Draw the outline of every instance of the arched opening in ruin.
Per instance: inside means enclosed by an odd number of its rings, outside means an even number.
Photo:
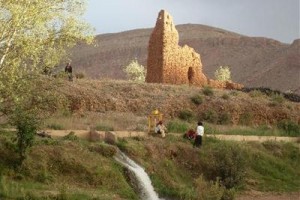
[[[192,68],[194,67],[189,67],[187,76],[188,76],[189,85],[190,84],[192,84],[194,79],[195,73],[194,69]]]

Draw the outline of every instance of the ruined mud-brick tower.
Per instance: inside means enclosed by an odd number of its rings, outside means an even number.
[[[171,16],[165,11],[161,10],[159,13],[157,20],[156,25],[151,35],[149,42],[148,50],[147,71],[146,82],[151,83],[185,84],[191,84],[201,86],[206,85],[208,81],[206,77],[202,72],[202,65],[200,55],[196,53],[194,49],[187,46],[181,47],[178,45],[179,39],[178,31],[176,29]]]

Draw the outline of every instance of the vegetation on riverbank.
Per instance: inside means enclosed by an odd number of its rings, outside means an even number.
[[[174,135],[168,135],[165,140],[158,137],[140,138],[131,138],[119,140],[117,146],[144,167],[151,178],[156,191],[162,196],[174,199],[232,199],[241,192],[249,190],[280,192],[298,191],[300,187],[300,174],[298,168],[300,161],[299,147],[295,144],[287,143],[266,142],[261,144],[256,142],[243,143],[223,141],[210,138],[205,138],[203,147],[199,150],[192,148],[190,141]],[[0,194],[1,198],[22,199],[139,199],[130,183],[125,169],[112,158],[116,151],[116,147],[100,142],[91,143],[71,136],[59,139],[37,138],[21,166],[16,165],[18,157],[15,151],[15,145],[12,139],[12,133],[1,131],[0,138],[0,151],[1,155],[0,173],[1,177],[0,188]]]

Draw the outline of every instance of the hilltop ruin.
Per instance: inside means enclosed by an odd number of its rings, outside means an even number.
[[[148,49],[147,70],[146,82],[151,83],[182,84],[187,84],[199,86],[209,85],[216,88],[226,88],[233,89],[242,87],[242,85],[229,82],[222,82],[209,79],[202,73],[202,64],[200,56],[194,49],[185,45],[182,47],[178,45],[179,41],[179,36],[177,31],[173,22],[172,16],[164,10],[160,10],[155,27],[150,37]]]

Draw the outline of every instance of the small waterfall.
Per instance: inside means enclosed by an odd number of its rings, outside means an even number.
[[[151,181],[149,177],[143,168],[136,163],[124,154],[123,152],[119,151],[118,152],[115,157],[116,161],[117,161],[124,166],[129,170],[134,173],[135,176],[138,182],[140,190],[140,195],[141,199],[146,200],[160,200],[157,193],[155,192],[153,187],[151,183]]]

